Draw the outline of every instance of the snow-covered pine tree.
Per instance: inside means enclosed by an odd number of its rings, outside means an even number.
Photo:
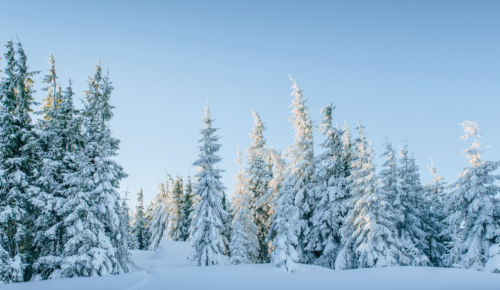
[[[50,53],[48,62],[50,66],[48,74],[44,77],[43,82],[49,86],[42,89],[48,92],[43,104],[43,119],[39,120],[34,130],[38,140],[37,145],[37,151],[39,162],[35,184],[39,187],[37,193],[32,196],[30,200],[33,205],[37,218],[34,223],[34,231],[35,235],[33,246],[34,262],[32,270],[34,280],[45,279],[58,267],[62,254],[62,224],[56,208],[63,198],[61,192],[64,174],[67,172],[63,160],[65,153],[62,142],[63,133],[65,122],[61,122],[64,118],[59,109],[62,102],[61,92],[57,90],[57,76],[55,72],[55,60]]]
[[[269,262],[269,251],[266,239],[269,229],[270,205],[267,203],[261,203],[257,202],[269,191],[269,184],[272,174],[266,160],[266,140],[262,133],[266,128],[257,112],[252,110],[254,121],[254,126],[250,134],[250,138],[253,143],[246,149],[247,157],[247,162],[248,166],[246,170],[248,191],[252,192],[251,200],[249,200],[252,214],[254,214],[254,222],[257,227],[259,244],[258,249],[259,253],[258,258],[258,263],[264,263]]]
[[[395,212],[394,213],[395,222],[402,223],[404,219],[403,213],[402,212],[403,210],[400,203],[398,193],[398,163],[396,152],[385,134],[384,135],[386,142],[384,143],[385,147],[385,151],[379,156],[385,159],[384,163],[382,165],[382,169],[379,175],[380,186],[380,190],[384,193],[386,198],[388,202],[392,204]]]
[[[437,171],[432,160],[431,159],[431,164],[428,168],[433,177],[432,181],[424,187],[424,194],[423,221],[424,229],[427,234],[425,253],[429,258],[431,264],[437,267],[443,267],[443,256],[446,254],[447,250],[445,245],[446,237],[440,234],[444,229],[445,226],[442,221],[445,217],[444,212],[445,201],[447,198],[447,194],[445,190],[446,184],[441,176],[437,174]]]
[[[120,180],[126,176],[121,166],[113,160],[119,145],[119,140],[112,137],[111,131],[108,124],[112,116],[112,107],[109,102],[111,92],[113,88],[107,76],[103,78],[100,63],[95,68],[95,74],[88,79],[89,88],[84,99],[82,146],[75,155],[77,166],[76,172],[70,173],[65,176],[65,183],[67,200],[62,208],[65,232],[64,236],[65,244],[63,253],[64,257],[61,266],[60,276],[64,277],[83,276],[92,276],[123,273],[128,271],[128,250],[126,242],[126,234],[123,230],[120,217],[122,212],[120,197],[117,191]]]
[[[190,175],[188,175],[188,176],[185,188],[183,207],[184,213],[186,220],[185,228],[186,227],[185,235],[183,238],[184,241],[188,241],[190,237],[191,219],[191,214],[193,210],[193,186]]]
[[[483,150],[478,138],[482,136],[476,123],[471,121],[464,121],[461,125],[465,133],[461,139],[466,140],[470,138],[475,138],[472,146],[463,151],[470,164],[461,172],[458,180],[450,186],[451,190],[445,209],[447,227],[444,233],[449,234],[456,230],[462,239],[451,246],[450,252],[456,252],[459,257],[459,267],[483,270],[487,261],[489,248],[495,243],[495,228],[499,212],[500,205],[497,196],[500,189],[495,183],[500,177],[492,173],[500,167],[500,161],[485,161],[481,160]]]
[[[415,158],[409,156],[407,141],[406,140],[403,147],[400,151],[400,163],[398,167],[398,201],[404,216],[402,220],[398,222],[399,235],[409,256],[411,257],[411,265],[416,266],[424,266],[430,263],[429,259],[425,253],[427,234],[422,227],[424,227],[422,219],[423,215],[424,193],[423,186],[421,185],[420,176],[418,172],[418,167],[415,163]]]
[[[168,237],[170,240],[177,241],[183,241],[187,231],[186,227],[186,217],[185,217],[183,204],[184,200],[183,185],[183,179],[178,175],[171,188],[171,201],[168,210],[168,221],[167,225]]]
[[[45,76],[44,81],[49,86],[44,89],[48,92],[43,108],[44,118],[37,123],[38,151],[40,162],[36,184],[39,190],[32,200],[37,213],[37,218],[35,222],[36,233],[34,242],[36,259],[33,265],[33,279],[48,279],[54,271],[60,269],[60,263],[63,256],[64,232],[62,207],[66,198],[64,180],[66,175],[76,172],[76,165],[74,161],[75,152],[81,141],[80,128],[81,120],[78,116],[78,112],[74,109],[72,83],[70,79],[67,89],[61,94],[55,72],[54,58],[50,55],[49,60],[50,67],[49,74]]]
[[[314,183],[314,191],[315,208],[312,217],[311,229],[307,238],[308,242],[306,250],[314,253],[319,257],[314,262],[314,264],[329,268],[334,269],[335,261],[336,257],[341,246],[341,238],[339,230],[347,212],[348,186],[347,178],[350,172],[345,170],[345,164],[342,140],[342,131],[333,125],[333,112],[335,107],[332,103],[320,110],[325,115],[319,126],[319,131],[325,136],[325,140],[320,146],[325,150],[315,159],[316,171],[313,177]]]
[[[253,195],[253,192],[248,190],[248,181],[243,170],[240,150],[238,150],[238,156],[237,161],[239,168],[237,175],[233,178],[236,180],[235,191],[233,195],[232,209],[234,216],[232,223],[232,239],[229,246],[231,255],[230,262],[236,265],[241,264],[254,263],[259,261],[259,250],[258,229],[254,222],[254,217],[252,213],[252,207],[251,203]]]
[[[272,225],[277,203],[278,198],[278,194],[281,188],[285,179],[285,173],[286,163],[283,157],[281,152],[273,148],[267,148],[266,152],[268,163],[272,173],[272,177],[269,183],[269,189],[265,195],[255,202],[258,205],[265,203],[269,205],[269,224]],[[274,250],[274,247],[272,246],[272,242],[277,233],[271,230],[271,225],[270,229],[266,237],[266,241],[269,246],[269,251],[271,254]]]
[[[221,146],[218,142],[219,138],[215,133],[219,129],[213,128],[213,120],[210,115],[210,110],[208,104],[205,111],[205,116],[202,120],[206,128],[200,130],[202,137],[199,148],[200,150],[199,159],[192,164],[199,167],[199,171],[195,176],[197,180],[197,186],[195,195],[199,197],[196,207],[192,214],[191,232],[193,251],[189,258],[193,261],[196,261],[199,266],[209,266],[218,264],[219,259],[219,255],[225,252],[225,243],[227,243],[224,233],[225,231],[224,222],[228,215],[222,206],[222,192],[225,188],[220,180],[222,171],[214,166],[222,159],[217,153]]]
[[[49,85],[41,90],[47,91],[47,95],[44,101],[43,105],[44,117],[46,119],[51,117],[47,114],[50,108],[56,108],[59,102],[58,94],[60,96],[60,87],[57,82],[57,75],[55,69],[55,60],[52,54],[49,54],[48,61],[50,67],[47,75],[44,76],[43,82]]]
[[[151,208],[151,220],[148,224],[149,228],[150,238],[149,250],[154,251],[157,249],[162,239],[166,237],[167,233],[168,217],[168,204],[167,206],[169,189],[168,182],[168,177],[166,183],[160,183],[158,187],[159,191],[158,195],[153,200]]]
[[[271,174],[271,179],[269,183],[269,189],[264,196],[259,199],[254,203],[258,206],[265,203],[268,204],[270,217],[269,224],[273,223],[272,222],[272,214],[275,212],[273,207],[277,202],[277,198],[279,190],[280,190],[285,179],[284,171],[286,166],[286,163],[281,152],[273,148],[267,148],[266,153],[268,166],[269,166]],[[271,242],[267,236],[266,240],[269,244]],[[270,248],[268,252],[273,252]]]
[[[373,161],[373,152],[371,148],[371,142],[367,142],[364,136],[363,127],[358,123],[359,138],[356,139],[353,155],[352,170],[349,178],[352,182],[351,189],[350,209],[341,228],[343,247],[338,256],[335,265],[335,269],[341,269],[376,267],[383,267],[406,263],[400,259],[405,258],[402,250],[402,246],[398,238],[396,225],[394,221],[394,210],[385,193],[379,189]]]
[[[138,243],[135,237],[132,232],[132,223],[131,210],[128,204],[128,188],[126,188],[124,197],[121,199],[121,203],[120,222],[121,232],[126,239],[127,249],[138,249]]]
[[[15,54],[13,41],[7,41],[5,57],[7,63],[4,74],[0,81],[0,185],[0,242],[0,283],[20,282],[31,276],[29,266],[33,261],[32,241],[34,233],[32,231],[34,226],[31,218],[34,213],[30,200],[33,193],[37,191],[32,185],[34,183],[36,163],[36,145],[32,130],[31,107],[34,103],[32,95],[34,91],[31,76],[38,72],[28,72],[27,58],[21,44],[17,43],[17,60]]]
[[[344,170],[347,174],[347,176],[349,176],[351,171],[352,165],[352,155],[351,136],[350,131],[347,122],[345,122],[342,131],[342,138],[343,152],[343,156],[342,158],[344,162],[344,167],[343,165]],[[349,191],[349,185],[347,189],[345,190]]]
[[[291,161],[287,165],[287,172],[282,189],[286,191],[291,191],[293,201],[300,214],[297,222],[299,227],[297,246],[298,261],[305,263],[310,263],[315,259],[314,254],[305,250],[310,224],[311,216],[313,212],[313,208],[312,177],[314,173],[314,150],[312,121],[309,116],[308,110],[309,106],[306,103],[307,99],[302,96],[302,91],[292,77],[291,79],[293,83],[292,88],[293,90],[292,95],[294,98],[291,103],[292,111],[291,121],[295,132],[295,139],[292,145],[287,148],[283,155]],[[287,193],[281,194],[282,203],[288,200]]]
[[[294,193],[293,186],[289,183],[285,183],[280,189],[276,198],[274,208],[275,210],[271,218],[272,221],[268,238],[272,242],[271,246],[272,250],[271,257],[271,262],[278,267],[285,268],[287,272],[293,272],[297,267],[297,262],[299,262],[299,258],[296,249],[298,245],[298,236],[301,230],[300,219],[300,211],[295,204],[293,199]]]
[[[150,225],[152,217],[153,204],[154,200],[151,200],[149,205],[146,207],[144,215],[145,217],[145,230],[146,228],[145,236],[146,246],[145,250],[149,250],[150,248],[151,240],[151,236]]]
[[[141,250],[145,250],[148,248],[146,222],[147,224],[144,207],[144,194],[142,188],[137,194],[137,204],[134,219],[133,227],[132,232],[137,242],[137,249]]]

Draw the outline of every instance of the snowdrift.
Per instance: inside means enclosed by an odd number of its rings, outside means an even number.
[[[477,289],[486,290],[500,290],[500,274],[495,274],[471,270],[449,269],[422,267],[399,267],[337,271],[309,265],[301,265],[297,271],[291,274],[270,264],[258,265],[242,265],[236,266],[230,265],[226,257],[221,258],[221,265],[209,267],[199,267],[186,259],[191,250],[190,245],[184,242],[163,241],[156,252],[140,251],[132,251],[132,258],[137,266],[132,266],[132,272],[128,274],[86,278],[61,279],[4,285],[0,285],[0,289],[5,290],[21,289],[32,290],[119,290],[138,290],[142,289],[153,290],[198,290],[202,289],[233,290],[277,290],[312,289],[316,290],[331,289],[366,290],[370,289],[393,290],[411,290],[415,289],[432,290],[473,290]]]

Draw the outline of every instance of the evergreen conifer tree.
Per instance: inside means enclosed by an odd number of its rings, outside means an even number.
[[[151,210],[151,219],[149,223],[148,223],[150,239],[149,250],[153,251],[157,249],[162,239],[167,236],[168,214],[168,204],[167,206],[169,189],[168,184],[168,178],[166,183],[160,183],[158,187],[159,187],[159,193],[154,199],[152,203]]]
[[[237,162],[239,166],[238,174],[235,176],[234,180],[236,180],[235,191],[233,195],[232,210],[234,214],[234,218],[232,222],[232,239],[229,246],[231,255],[230,262],[235,265],[242,264],[253,263],[258,261],[259,252],[258,229],[253,220],[251,204],[253,192],[248,190],[247,180],[242,166],[241,153],[238,149],[238,155]]]
[[[128,187],[124,196],[121,200],[120,223],[120,232],[126,240],[124,243],[126,243],[128,249],[138,249],[138,244],[136,239],[132,232],[132,228],[131,224],[132,220],[131,215],[131,210],[128,204]]]
[[[186,226],[185,224],[186,229],[184,239],[184,241],[188,241],[190,236],[191,220],[191,214],[193,210],[193,187],[190,174],[188,177],[185,188],[183,207],[184,213],[186,220]]]
[[[33,187],[36,165],[36,146],[32,130],[31,108],[34,103],[32,95],[34,91],[32,77],[36,72],[28,72],[27,58],[21,44],[17,44],[18,48],[16,52],[12,41],[8,41],[5,56],[7,63],[3,77],[0,82],[0,185],[0,236],[0,281],[6,283],[23,281],[31,276],[29,266],[34,260],[32,249],[33,235],[33,222],[31,218],[34,213],[30,199],[37,190]]]
[[[53,57],[49,57],[51,68],[44,80],[50,85],[46,88],[48,94],[45,100],[44,113],[44,118],[39,122],[37,130],[39,153],[41,161],[36,182],[39,191],[32,200],[38,217],[35,222],[36,232],[34,244],[37,258],[33,266],[34,279],[46,279],[52,276],[52,273],[56,272],[55,276],[59,275],[60,265],[63,256],[64,244],[64,236],[63,207],[67,197],[65,179],[68,175],[75,173],[77,169],[77,165],[75,161],[75,154],[78,150],[82,139],[80,133],[81,119],[78,115],[78,111],[74,109],[72,84],[71,79],[64,93],[56,91],[57,86]],[[51,106],[47,103],[51,100]]]
[[[200,130],[202,137],[199,148],[200,150],[199,159],[192,164],[199,167],[199,171],[195,176],[197,179],[196,196],[200,197],[192,216],[191,230],[193,251],[189,258],[193,261],[196,261],[199,266],[209,266],[218,264],[219,256],[226,251],[225,246],[227,242],[224,234],[225,230],[224,226],[224,222],[227,218],[227,213],[222,206],[222,194],[224,187],[222,183],[220,173],[223,171],[214,167],[221,159],[217,154],[221,146],[218,142],[219,138],[215,133],[219,129],[213,128],[213,120],[210,115],[210,110],[207,105],[205,113],[205,117],[201,120],[205,124],[205,128]]]
[[[325,135],[325,140],[321,145],[325,150],[315,159],[316,167],[316,171],[313,177],[315,184],[314,191],[315,209],[312,216],[312,223],[308,238],[308,242],[306,250],[316,253],[318,257],[314,262],[314,264],[333,269],[335,264],[335,260],[341,246],[341,236],[339,230],[347,212],[348,186],[347,179],[349,175],[349,171],[345,170],[345,164],[342,140],[342,131],[333,125],[333,111],[336,107],[330,104],[320,111],[324,114],[324,118],[320,124],[319,131]]]
[[[167,227],[169,239],[175,241],[183,241],[186,234],[187,229],[185,228],[186,224],[186,218],[184,212],[183,201],[184,203],[183,183],[182,178],[178,175],[171,189],[171,202],[168,209],[168,223]]]
[[[259,253],[258,258],[258,262],[263,263],[269,262],[269,253],[268,244],[266,240],[269,230],[270,204],[263,202],[257,202],[269,191],[269,184],[272,174],[266,160],[266,140],[263,135],[263,132],[266,128],[256,111],[252,111],[254,119],[254,126],[250,135],[251,140],[253,141],[249,148],[246,150],[248,158],[247,162],[248,166],[246,171],[248,191],[252,192],[252,199],[249,201],[254,215],[254,222],[257,227],[259,245],[258,249]]]
[[[500,177],[492,173],[500,167],[500,162],[494,161],[483,161],[481,157],[483,152],[482,145],[477,139],[483,135],[479,132],[479,127],[474,121],[464,121],[461,125],[465,133],[461,139],[466,140],[470,138],[475,138],[472,146],[463,151],[471,166],[465,168],[461,173],[458,180],[451,185],[451,190],[445,210],[447,216],[445,220],[448,226],[444,232],[450,234],[457,230],[457,235],[461,237],[459,241],[452,244],[449,251],[456,254],[459,260],[456,264],[463,268],[470,269],[483,270],[487,261],[489,248],[495,243],[495,228],[500,206],[497,196],[500,189],[495,183]]]
[[[400,157],[398,170],[399,174],[398,183],[398,202],[401,207],[404,216],[398,223],[399,234],[407,253],[411,258],[411,265],[416,266],[424,266],[430,263],[429,259],[425,253],[427,234],[424,230],[424,226],[422,221],[424,198],[424,191],[420,180],[420,176],[418,172],[418,167],[415,163],[415,159],[409,156],[407,141],[400,152]]]
[[[446,253],[447,250],[444,244],[446,241],[446,237],[441,234],[445,226],[442,221],[445,217],[444,212],[445,201],[447,197],[445,189],[446,188],[446,184],[441,176],[437,174],[436,168],[431,159],[431,164],[429,167],[429,171],[433,176],[433,180],[424,187],[424,194],[423,221],[424,229],[427,233],[426,246],[425,251],[432,265],[439,267],[443,267],[443,257]]]
[[[293,83],[292,88],[293,90],[292,95],[294,98],[291,105],[292,109],[292,116],[289,120],[292,122],[295,133],[295,139],[293,144],[285,150],[285,155],[290,161],[287,165],[285,181],[284,180],[282,190],[291,191],[293,202],[300,213],[299,218],[296,222],[298,223],[299,227],[297,246],[298,261],[305,263],[311,263],[315,256],[310,252],[306,252],[305,247],[307,243],[306,238],[309,234],[311,217],[313,209],[312,177],[314,173],[314,159],[312,123],[308,113],[308,106],[304,103],[308,100],[302,96],[302,91],[292,77],[291,79]],[[280,199],[283,206],[288,203],[288,193],[283,193]]]
[[[109,102],[111,92],[113,88],[107,76],[103,78],[100,63],[96,66],[95,74],[88,79],[89,88],[84,101],[83,118],[82,146],[75,155],[77,170],[66,175],[64,184],[67,200],[61,209],[63,216],[65,232],[64,236],[65,242],[60,275],[64,277],[83,276],[92,276],[123,273],[128,271],[128,247],[122,221],[122,209],[119,195],[117,191],[120,180],[126,176],[121,166],[113,160],[119,145],[119,140],[112,137],[109,122],[112,116],[112,107]]]
[[[363,127],[358,123],[359,138],[356,139],[350,178],[351,182],[351,193],[350,208],[341,230],[343,243],[343,247],[337,258],[335,268],[342,269],[376,267],[383,267],[409,263],[408,259],[404,254],[402,245],[399,240],[396,225],[394,221],[395,212],[385,193],[379,189],[373,161],[373,153],[371,147],[371,142],[367,142],[364,136]]]
[[[144,194],[142,188],[141,188],[137,195],[137,204],[134,219],[133,229],[132,231],[136,241],[137,241],[137,249],[144,250],[148,248],[147,239],[147,233],[146,224],[147,222],[144,209],[144,204],[143,200],[144,198]]]

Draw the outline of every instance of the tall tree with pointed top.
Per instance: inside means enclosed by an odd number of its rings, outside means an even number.
[[[113,159],[117,154],[120,140],[113,138],[109,126],[109,122],[112,116],[112,107],[109,102],[113,88],[108,76],[103,77],[100,62],[95,69],[95,74],[88,78],[89,87],[85,94],[83,114],[82,145],[76,154],[77,166],[76,172],[68,174],[65,179],[67,201],[62,208],[64,217],[65,237],[64,256],[61,266],[61,277],[86,276],[92,276],[123,273],[128,271],[128,246],[126,242],[126,233],[121,223],[122,209],[119,195],[117,191],[120,180],[126,176],[121,166]]]
[[[148,228],[150,239],[149,250],[153,251],[157,249],[162,239],[167,236],[168,214],[168,196],[169,192],[168,179],[167,177],[167,181],[158,185],[159,192],[157,196],[153,199],[151,207],[151,219],[148,224]]]
[[[144,250],[148,248],[147,239],[146,220],[144,208],[144,204],[143,200],[144,198],[144,194],[142,188],[141,188],[137,195],[137,203],[134,220],[133,228],[132,232],[135,237],[137,244],[139,250]]]
[[[32,130],[31,108],[34,103],[32,95],[34,91],[32,77],[36,72],[28,72],[27,58],[21,44],[17,44],[18,48],[16,52],[12,41],[8,41],[5,56],[7,63],[3,77],[0,81],[0,212],[0,280],[6,283],[23,281],[25,277],[29,277],[31,273],[25,271],[28,265],[32,263],[34,258],[31,251],[33,222],[30,217],[34,214],[30,199],[37,190],[32,185],[35,177],[36,161],[35,150],[36,146]],[[15,56],[17,52],[17,60]]]
[[[183,182],[181,176],[177,176],[176,181],[172,184],[171,193],[171,202],[168,209],[168,222],[167,227],[169,239],[176,241],[183,241],[186,234],[187,229],[185,228],[186,224],[186,218],[184,214],[183,201],[184,203]]]
[[[38,218],[35,222],[36,233],[34,243],[34,251],[36,258],[33,268],[34,279],[46,279],[52,276],[52,272],[59,271],[64,247],[64,229],[62,207],[67,197],[66,192],[65,177],[76,172],[75,154],[80,146],[81,141],[80,128],[81,120],[73,104],[73,93],[71,79],[64,93],[49,90],[57,86],[53,57],[51,57],[49,74],[43,80],[48,84],[48,92],[43,109],[44,117],[37,125],[38,151],[40,161],[36,183],[39,189],[37,193],[32,199]],[[51,101],[53,105],[49,105]]]
[[[244,264],[257,262],[259,258],[259,252],[258,229],[254,222],[253,218],[251,203],[253,195],[253,192],[248,190],[247,179],[242,167],[241,154],[240,150],[237,151],[238,155],[237,162],[239,166],[238,174],[233,178],[236,180],[235,191],[233,195],[232,209],[234,216],[232,223],[232,239],[229,246],[231,255],[230,260],[232,264]]]
[[[406,141],[403,147],[400,151],[400,157],[398,171],[398,197],[399,205],[404,216],[398,223],[399,234],[405,247],[411,258],[411,265],[416,266],[424,266],[430,263],[429,259],[425,253],[427,234],[423,229],[424,225],[422,219],[423,210],[422,207],[424,199],[424,191],[420,180],[420,176],[418,172],[418,167],[415,163],[415,159],[409,155],[408,146]]]
[[[57,77],[55,69],[55,60],[52,54],[49,54],[48,62],[50,66],[48,74],[44,76],[43,82],[49,85],[41,90],[47,91],[47,95],[44,100],[43,109],[46,112],[50,108],[54,108],[58,105],[59,101],[58,94],[60,95],[60,88],[57,82]],[[44,116],[45,119],[50,118],[46,113]]]
[[[250,134],[250,139],[253,141],[246,151],[248,157],[247,162],[248,166],[246,172],[248,183],[248,191],[252,192],[252,199],[249,200],[254,216],[254,222],[257,227],[258,233],[259,249],[258,262],[264,263],[269,261],[269,251],[266,239],[269,229],[270,205],[267,203],[258,203],[257,201],[267,194],[272,173],[269,171],[269,167],[265,159],[266,140],[262,133],[266,128],[257,112],[252,110],[254,121],[254,126]]]
[[[292,145],[285,150],[285,155],[290,161],[287,166],[283,190],[291,190],[292,198],[294,204],[300,213],[299,218],[296,222],[300,226],[298,234],[297,249],[298,258],[300,262],[309,263],[314,259],[314,255],[305,250],[307,237],[310,229],[310,219],[313,209],[312,177],[314,173],[314,166],[313,133],[312,122],[309,116],[308,110],[309,106],[306,103],[307,99],[303,97],[302,91],[292,77],[291,79],[293,83],[292,88],[293,89],[292,96],[294,97],[291,104],[292,110],[292,115],[289,120],[292,122],[295,133],[295,139]]]
[[[209,266],[218,264],[219,256],[226,251],[225,245],[227,242],[224,234],[225,230],[224,226],[224,222],[227,217],[227,213],[222,206],[222,193],[225,188],[222,183],[220,175],[222,171],[214,166],[222,159],[217,153],[221,146],[218,142],[219,138],[216,134],[218,129],[213,128],[213,120],[210,115],[210,110],[207,105],[205,112],[205,116],[202,121],[206,127],[200,130],[202,137],[199,148],[200,150],[199,159],[192,164],[198,167],[199,171],[195,176],[197,179],[196,196],[200,197],[192,216],[192,243],[193,251],[189,258],[193,261],[196,261],[199,266]]]
[[[429,171],[433,176],[433,180],[424,187],[424,199],[423,216],[422,216],[424,228],[427,234],[425,252],[432,264],[437,267],[443,267],[443,257],[447,251],[445,244],[447,237],[441,234],[445,226],[443,222],[445,201],[447,199],[446,184],[441,176],[437,174],[436,167],[431,159],[431,165],[428,167]]]
[[[314,260],[314,264],[334,269],[336,257],[341,246],[341,237],[339,230],[342,224],[347,211],[347,199],[349,198],[348,183],[347,179],[351,171],[345,170],[345,155],[342,140],[342,131],[333,125],[333,111],[335,107],[332,103],[320,110],[325,116],[320,124],[319,131],[324,134],[325,140],[321,145],[325,150],[315,159],[316,167],[316,171],[313,177],[314,183],[314,203],[315,207],[312,217],[312,223],[308,238],[308,242],[306,250],[317,253],[318,259]]]
[[[397,265],[405,265],[409,263],[409,259],[404,254],[403,248],[398,237],[396,225],[393,220],[395,217],[393,208],[385,193],[379,189],[373,161],[373,153],[371,147],[371,142],[365,140],[361,124],[358,123],[359,138],[356,139],[351,176],[352,186],[351,190],[352,196],[350,203],[352,207],[348,212],[341,230],[344,245],[338,256],[335,268],[340,269],[376,267],[383,267]]]
[[[186,230],[184,238],[185,241],[188,241],[190,236],[191,220],[191,214],[193,210],[193,186],[190,175],[188,175],[188,176],[185,188],[183,207],[185,218],[186,216]]]
[[[500,161],[485,161],[481,159],[483,151],[482,146],[478,139],[482,136],[476,123],[471,121],[464,121],[461,125],[465,133],[461,139],[466,140],[474,137],[472,146],[463,151],[470,164],[461,172],[458,180],[450,186],[451,190],[445,211],[447,216],[445,221],[448,225],[445,231],[446,235],[452,233],[456,230],[461,239],[450,248],[450,252],[456,252],[459,258],[458,266],[469,269],[483,270],[487,261],[489,248],[495,243],[496,234],[495,229],[500,206],[497,196],[500,189],[495,183],[500,177],[492,173],[500,167]]]

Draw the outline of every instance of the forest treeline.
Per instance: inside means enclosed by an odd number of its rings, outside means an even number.
[[[173,240],[190,240],[193,244],[192,259],[202,266],[218,264],[218,254],[229,255],[233,264],[271,262],[290,271],[296,269],[296,263],[313,264],[337,270],[360,268],[398,266],[423,266],[468,268],[500,272],[500,208],[497,170],[500,162],[482,160],[483,149],[479,139],[482,135],[477,124],[471,121],[461,123],[464,133],[461,139],[472,140],[471,146],[462,152],[469,161],[469,167],[464,168],[457,180],[448,185],[438,173],[433,163],[428,168],[434,179],[428,184],[422,185],[418,167],[406,141],[398,153],[385,135],[385,149],[381,156],[384,161],[380,169],[376,170],[371,141],[364,135],[364,127],[359,121],[356,127],[356,137],[352,137],[347,123],[341,129],[333,121],[334,105],[330,104],[321,109],[323,117],[318,128],[323,137],[319,145],[321,153],[315,155],[312,123],[302,90],[293,79],[290,121],[295,132],[295,141],[282,152],[269,147],[264,136],[265,126],[257,112],[253,111],[254,125],[250,133],[252,143],[246,150],[246,163],[238,151],[239,168],[231,203],[227,204],[218,166],[220,146],[208,106],[204,120],[205,127],[201,132],[199,160],[193,164],[199,168],[194,184],[188,181],[189,189],[183,197],[178,178],[175,182],[169,177],[150,207],[149,214],[150,249],[155,250],[161,238]]]
[[[200,135],[198,159],[192,164],[199,169],[192,179],[168,175],[151,204],[145,208],[142,189],[137,195],[138,203],[133,213],[118,192],[120,180],[128,176],[115,160],[120,141],[112,136],[109,123],[113,116],[113,106],[109,103],[113,87],[108,74],[103,72],[99,61],[88,81],[81,110],[75,109],[71,79],[63,90],[57,77],[54,58],[49,55],[49,69],[43,80],[46,95],[41,112],[33,112],[35,101],[33,76],[39,72],[29,70],[26,55],[21,44],[10,41],[5,45],[5,65],[0,78],[0,282],[6,283],[79,276],[96,276],[129,272],[130,249],[155,250],[162,239],[191,242],[193,250],[189,258],[201,266],[217,265],[220,255],[228,255],[232,264],[272,263],[291,272],[297,268],[297,263],[313,264],[336,270],[394,266],[426,266],[467,268],[500,272],[500,208],[497,170],[500,162],[483,160],[479,126],[471,121],[463,121],[464,140],[472,140],[472,145],[463,151],[469,163],[457,180],[447,185],[432,164],[429,169],[434,178],[428,185],[422,185],[418,167],[406,141],[398,153],[387,138],[381,168],[376,170],[371,141],[365,136],[362,124],[358,122],[354,138],[348,126],[338,127],[332,120],[336,107],[330,104],[321,109],[323,117],[318,128],[323,140],[319,143],[320,153],[315,154],[314,129],[302,91],[292,78],[291,121],[295,134],[295,141],[282,152],[268,146],[264,133],[267,128],[257,112],[253,111],[254,125],[250,133],[251,143],[243,157],[238,148],[236,184],[230,200],[222,181],[219,151],[221,147],[210,109],[207,105]],[[34,113],[42,114],[37,122],[31,120]]]

